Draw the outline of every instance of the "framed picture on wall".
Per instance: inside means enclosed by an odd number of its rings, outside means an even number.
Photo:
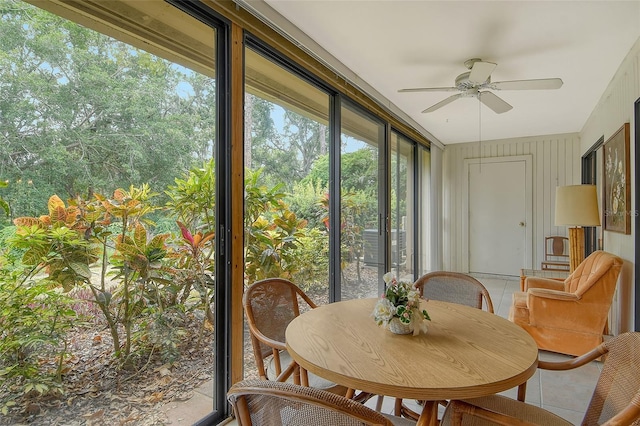
[[[630,169],[630,144],[629,123],[625,123],[619,130],[604,143],[604,183],[603,187],[604,219],[604,229],[610,231],[631,234],[631,190]]]

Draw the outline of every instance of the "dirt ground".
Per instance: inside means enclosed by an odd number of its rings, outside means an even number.
[[[99,325],[74,332],[70,337],[72,357],[68,360],[64,373],[65,393],[61,398],[34,398],[30,401],[19,400],[20,411],[11,412],[9,416],[0,416],[0,425],[58,425],[62,426],[133,425],[163,425],[167,423],[160,410],[153,409],[172,401],[188,400],[193,394],[193,390],[212,377],[213,369],[212,332],[210,326],[205,328],[200,343],[196,345],[203,322],[201,318],[191,317],[185,328],[187,333],[181,350],[182,356],[173,364],[163,363],[157,353],[139,361],[134,369],[120,369],[113,355],[112,339],[108,330]]]

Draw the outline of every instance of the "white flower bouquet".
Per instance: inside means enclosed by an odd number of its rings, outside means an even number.
[[[416,335],[421,331],[427,332],[427,322],[430,318],[426,310],[420,308],[420,297],[419,293],[411,283],[397,280],[392,273],[386,273],[383,278],[387,286],[386,290],[376,304],[372,314],[377,324],[389,328],[391,323],[395,321],[399,322],[404,325]]]

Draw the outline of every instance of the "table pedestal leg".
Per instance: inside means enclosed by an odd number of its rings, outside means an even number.
[[[301,367],[299,368],[300,372],[300,382],[302,386],[309,387],[309,383],[308,374],[307,370]]]
[[[415,426],[437,426],[438,422],[437,418],[438,410],[438,401],[424,401],[423,409],[417,422]]]

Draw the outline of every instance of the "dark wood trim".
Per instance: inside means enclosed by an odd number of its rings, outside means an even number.
[[[239,213],[244,212],[244,80],[243,76],[244,62],[244,30],[236,24],[232,22],[231,31],[231,74],[230,78],[231,98],[231,161],[230,168],[231,184],[230,210],[235,213],[231,215],[230,221],[231,229],[230,235],[231,241],[231,320],[231,353],[233,357],[231,365],[231,382],[235,383],[243,379],[244,325],[244,319],[242,303],[244,288],[244,215]]]
[[[635,162],[632,168],[633,175],[632,180],[635,187],[635,204],[632,211],[635,221],[635,253],[634,257],[635,267],[635,292],[634,315],[634,331],[640,331],[640,282],[639,278],[640,274],[640,253],[638,249],[640,222],[640,217],[638,205],[640,194],[640,185],[638,185],[638,168],[640,165],[640,97],[634,102],[634,130]]]
[[[601,148],[604,143],[604,136],[601,136],[589,149],[582,157],[581,183],[584,184],[598,185],[597,166],[597,151]],[[585,243],[585,249],[584,256],[585,258],[594,251],[600,248],[597,241],[598,237],[596,227],[584,227]],[[603,207],[600,206],[601,223],[603,223]]]

